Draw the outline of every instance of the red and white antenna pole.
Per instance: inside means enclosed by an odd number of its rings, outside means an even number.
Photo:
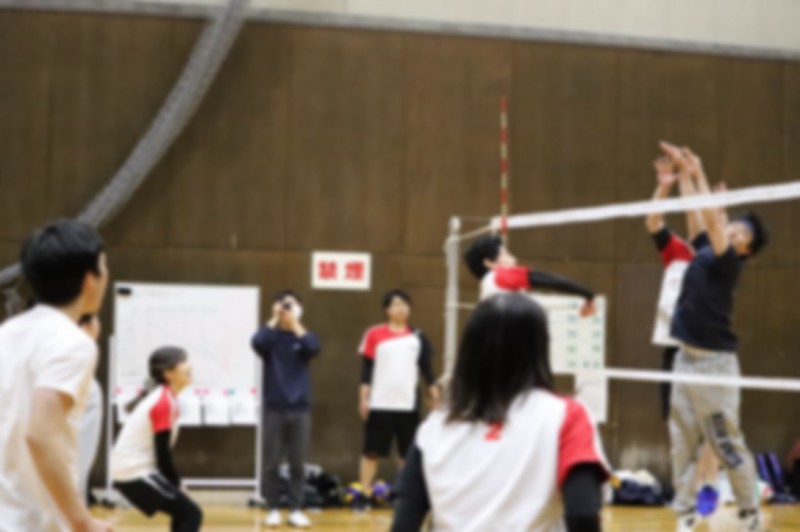
[[[509,160],[508,137],[508,102],[506,96],[500,97],[500,191],[501,235],[504,241],[508,241],[509,189]]]

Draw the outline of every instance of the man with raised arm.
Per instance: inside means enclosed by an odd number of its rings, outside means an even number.
[[[694,256],[694,247],[675,233],[665,224],[663,213],[650,213],[646,218],[646,227],[653,239],[665,267],[657,307],[656,320],[652,338],[652,344],[663,347],[662,366],[663,371],[672,371],[681,343],[670,334],[671,324],[686,272]],[[696,474],[697,501],[696,508],[699,515],[705,517],[715,513],[720,496],[716,487],[719,462],[710,445],[706,442],[699,458]],[[668,198],[675,184],[679,183],[682,197],[690,197],[697,193],[685,165],[676,170],[670,157],[663,155],[654,161],[657,177],[657,184],[653,197],[655,201]],[[689,240],[692,241],[705,231],[705,226],[698,211],[686,211],[686,218]],[[671,387],[669,381],[661,384],[661,410],[664,421],[669,420]]]
[[[686,272],[671,328],[671,335],[682,344],[675,362],[675,373],[699,375],[737,377],[741,374],[737,356],[738,340],[732,329],[732,320],[734,295],[746,260],[759,252],[767,242],[767,233],[759,217],[752,213],[747,213],[728,222],[725,209],[713,207],[699,211],[706,230],[694,240],[696,253]],[[694,531],[699,521],[694,496],[696,461],[703,440],[710,442],[728,473],[739,507],[739,530],[753,532],[762,531],[762,522],[755,491],[756,473],[753,460],[740,427],[740,390],[734,387],[676,383],[672,393],[669,425],[672,451],[673,479],[676,491],[674,507],[678,514],[677,531],[684,532]],[[711,190],[700,158],[691,151],[662,143],[662,149],[686,180],[691,179],[699,194],[710,194]]]

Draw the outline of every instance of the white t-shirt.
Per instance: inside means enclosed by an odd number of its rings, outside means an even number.
[[[26,441],[26,435],[34,389],[49,388],[73,397],[74,405],[68,416],[69,432],[62,435],[54,434],[66,450],[67,461],[78,489],[77,432],[89,392],[97,360],[97,346],[93,340],[63,313],[49,306],[39,305],[4,323],[0,328],[0,439],[0,527],[3,532],[46,532],[66,530],[65,522],[38,475]]]
[[[371,410],[410,412],[415,410],[419,375],[419,363],[423,347],[421,337],[409,328],[400,332],[393,332],[386,323],[370,328],[366,333],[359,348],[359,354],[374,361],[374,367],[369,400],[369,406]]]
[[[124,482],[139,479],[157,471],[154,437],[157,432],[171,429],[171,446],[175,443],[179,432],[177,423],[179,412],[177,399],[167,386],[158,386],[141,401],[127,419],[113,447],[110,460],[111,476],[114,481]]]
[[[434,411],[419,428],[416,443],[422,454],[423,470],[431,505],[434,530],[451,532],[519,532],[524,531],[559,532],[564,530],[561,489],[571,469],[580,464],[597,464],[608,470],[597,431],[586,409],[579,402],[537,389],[516,400],[510,408],[505,425],[489,425],[485,423],[447,422],[447,411]]]
[[[670,331],[673,317],[681,291],[685,274],[693,257],[693,250],[686,242],[674,235],[671,235],[667,245],[659,251],[665,269],[662,281],[652,339],[654,345],[669,347],[676,347],[681,344],[671,336]]]

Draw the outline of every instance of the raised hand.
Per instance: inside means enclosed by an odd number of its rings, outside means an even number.
[[[662,155],[655,160],[653,164],[657,174],[657,180],[659,184],[664,187],[671,187],[676,182],[677,178],[674,172],[674,165],[671,158],[665,155]]]
[[[594,299],[587,299],[584,304],[580,310],[580,316],[583,318],[587,318],[593,316],[597,313],[597,308]]]
[[[300,325],[299,320],[292,308],[288,309],[284,308],[281,308],[281,316],[284,321],[285,325],[290,329],[295,329]]]
[[[282,310],[282,301],[277,301],[272,306],[272,314],[270,319],[267,324],[270,327],[274,328],[278,325],[280,318]]]
[[[702,159],[689,148],[685,146],[681,151],[683,158],[686,162],[686,165],[691,172],[696,176],[700,174],[703,170]]]
[[[659,146],[665,156],[669,157],[673,162],[673,164],[677,165],[681,164],[683,158],[683,154],[681,148],[676,145],[670,143],[665,141],[660,141]]]

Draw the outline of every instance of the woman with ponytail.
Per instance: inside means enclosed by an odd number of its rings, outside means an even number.
[[[178,433],[178,407],[177,396],[191,381],[191,369],[185,350],[175,347],[162,347],[155,351],[149,358],[149,378],[142,393],[125,408],[130,414],[118,437],[111,454],[111,467],[114,486],[133,505],[150,517],[160,511],[172,516],[172,532],[197,532],[202,524],[202,511],[182,490],[180,479],[173,464],[171,448],[175,443]]]

